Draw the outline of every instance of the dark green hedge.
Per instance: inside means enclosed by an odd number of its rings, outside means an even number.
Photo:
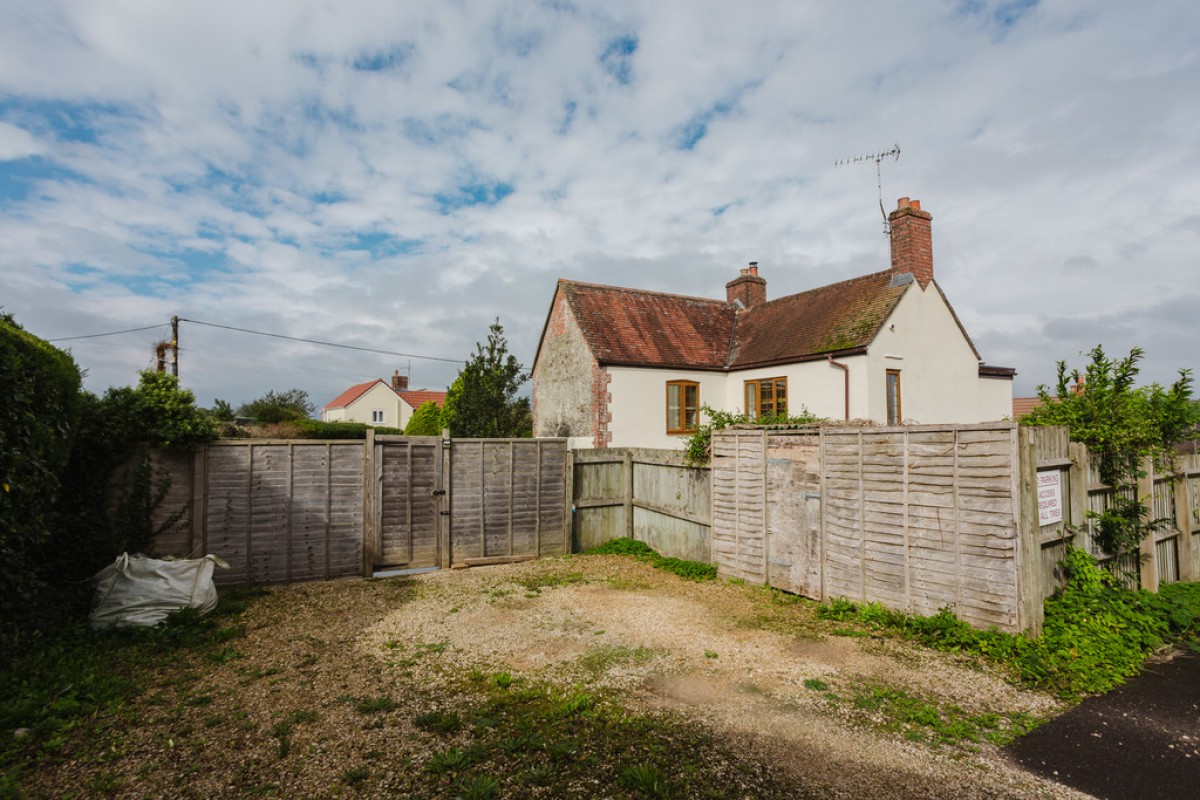
[[[23,330],[10,315],[0,313],[0,608],[7,623],[15,620],[37,595],[38,550],[51,535],[56,504],[60,493],[60,475],[70,456],[73,435],[79,417],[81,373],[71,356]]]

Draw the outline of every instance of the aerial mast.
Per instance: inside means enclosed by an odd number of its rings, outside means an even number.
[[[890,235],[890,228],[883,202],[881,174],[881,162],[888,157],[898,160],[901,153],[899,145],[895,144],[890,150],[864,154],[841,160],[835,161],[835,166],[868,163],[874,160],[877,176],[877,184],[879,196],[879,205],[883,221],[883,235]]]

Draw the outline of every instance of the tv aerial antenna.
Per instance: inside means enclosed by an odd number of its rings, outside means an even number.
[[[845,159],[835,161],[835,166],[863,164],[873,161],[876,168],[879,205],[883,221],[883,235],[890,235],[890,228],[883,202],[881,175],[881,162],[889,157],[897,161],[901,153],[899,145],[895,144],[890,150],[864,154]]]

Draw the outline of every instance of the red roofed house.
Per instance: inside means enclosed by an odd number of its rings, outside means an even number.
[[[881,423],[971,423],[1007,419],[1012,413],[1012,368],[986,366],[933,277],[931,215],[905,197],[890,215],[891,269],[769,301],[756,262],[727,284],[725,301],[559,280],[543,332],[532,372],[534,436],[570,436],[574,447],[675,447],[702,422],[701,405],[763,416],[803,406],[818,416],[836,419],[866,419]]]
[[[404,428],[416,409],[426,402],[434,401],[440,409],[444,403],[447,392],[424,390],[411,390],[407,388],[408,378],[395,371],[390,385],[381,378],[352,386],[322,408],[322,420],[327,422],[342,421],[362,422],[368,425]]]

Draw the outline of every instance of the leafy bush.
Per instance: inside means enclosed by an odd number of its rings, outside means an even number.
[[[24,331],[10,315],[0,314],[0,616],[0,626],[6,629],[34,605],[39,581],[35,577],[38,551],[50,537],[55,523],[55,510],[60,490],[60,475],[67,462],[80,410],[81,372],[68,354]],[[0,629],[0,636],[12,632]]]
[[[441,410],[434,401],[428,401],[415,410],[404,430],[404,436],[438,436],[442,433]]]
[[[1200,584],[1168,584],[1159,595],[1125,589],[1086,552],[1071,547],[1063,563],[1067,581],[1062,591],[1046,601],[1043,634],[1040,638],[973,629],[946,608],[931,617],[913,616],[883,608],[877,603],[857,605],[841,599],[819,606],[818,615],[825,619],[856,622],[877,630],[890,629],[934,649],[978,655],[1011,667],[1024,684],[1053,691],[1066,698],[1106,691],[1139,671],[1146,656],[1171,638],[1195,636],[1200,627]]]
[[[735,413],[717,410],[705,405],[702,410],[709,420],[687,439],[684,454],[686,459],[691,463],[697,465],[709,463],[711,455],[711,438],[713,431],[721,430],[734,425],[779,425],[797,426],[821,422],[823,419],[812,414],[802,406],[799,414],[794,416],[786,414],[770,415],[754,418],[745,413]]]
[[[237,412],[239,416],[248,417],[260,423],[276,423],[308,419],[316,409],[315,404],[310,400],[306,391],[294,388],[280,392],[269,391],[261,398],[242,404]]]
[[[670,557],[664,557],[643,542],[627,537],[611,540],[587,551],[587,555],[625,555],[650,564],[655,567],[675,574],[688,580],[701,581],[716,579],[716,567],[709,564]]]
[[[1139,388],[1134,385],[1143,351],[1134,347],[1125,359],[1109,359],[1099,345],[1090,352],[1090,360],[1082,376],[1078,369],[1068,372],[1065,362],[1058,362],[1058,378],[1054,396],[1044,385],[1037,390],[1043,405],[1021,419],[1022,425],[1067,425],[1072,440],[1085,444],[1098,460],[1101,480],[1116,490],[1104,512],[1087,512],[1096,522],[1096,543],[1108,554],[1116,557],[1109,566],[1117,570],[1122,554],[1136,551],[1147,534],[1167,524],[1166,520],[1153,520],[1142,499],[1135,496],[1137,480],[1142,474],[1142,460],[1148,457],[1161,464],[1171,461],[1173,444],[1196,436],[1195,424],[1200,420],[1200,408],[1192,401],[1192,377],[1189,370],[1180,370],[1179,379],[1167,389],[1155,383]]]

